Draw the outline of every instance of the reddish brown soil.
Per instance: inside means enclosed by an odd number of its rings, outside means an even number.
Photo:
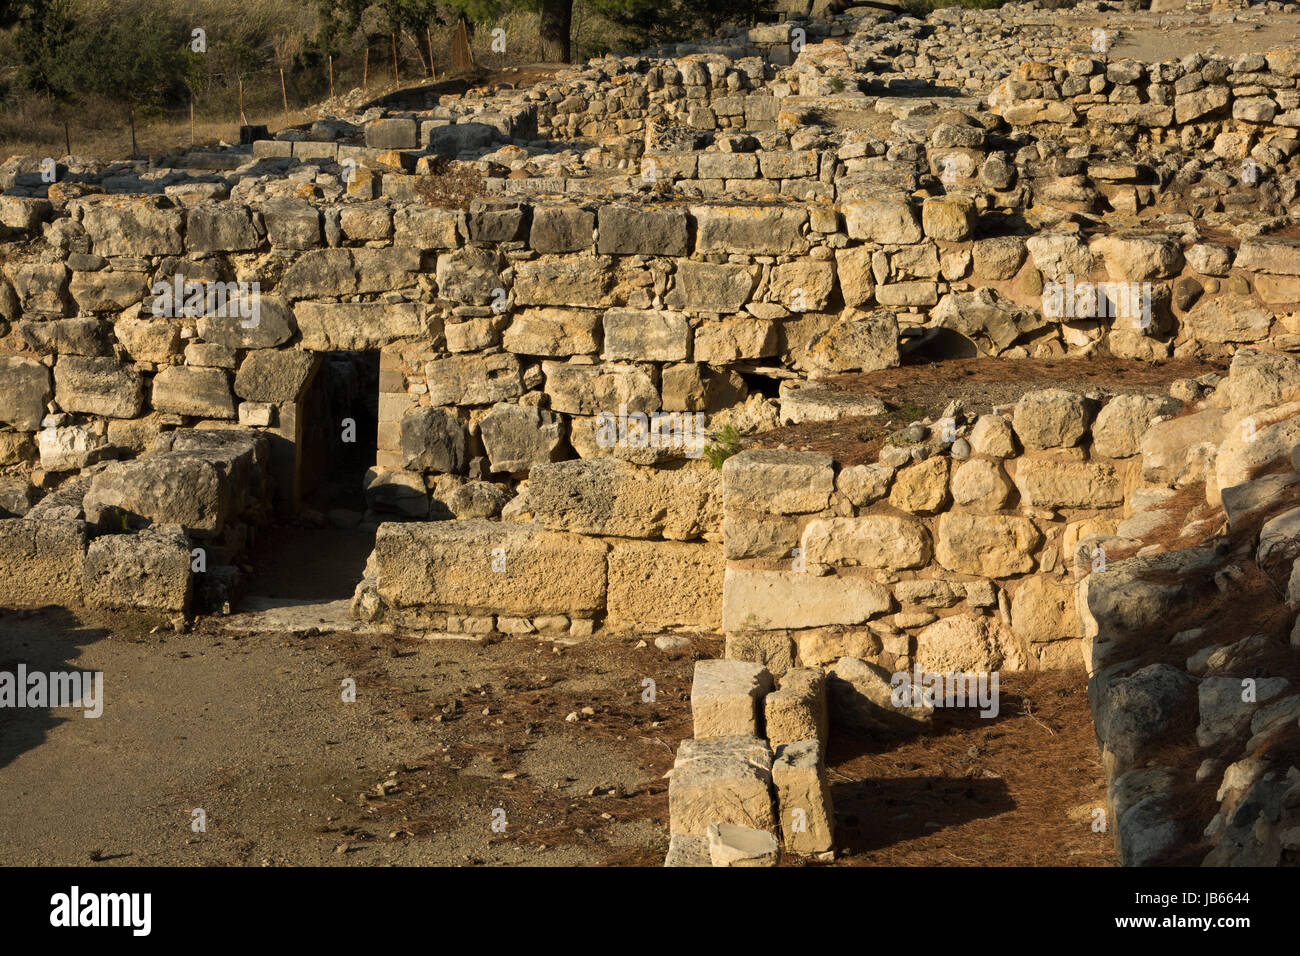
[[[1104,784],[1082,670],[1002,675],[1000,714],[996,718],[982,719],[975,710],[937,710],[933,731],[905,742],[868,741],[843,734],[834,735],[827,757],[838,821],[837,844],[845,849],[845,865],[953,866],[1045,865],[1107,866],[1116,864],[1110,834],[1093,832],[1091,808],[1104,806]]]
[[[1089,359],[1011,360],[988,357],[955,359],[839,376],[817,383],[830,390],[877,396],[887,405],[886,415],[844,418],[830,422],[808,422],[764,432],[751,441],[754,447],[784,447],[828,453],[844,466],[874,461],[885,438],[892,432],[922,418],[937,418],[952,400],[962,400],[969,415],[982,413],[996,406],[1013,404],[1028,390],[1056,387],[1081,391],[1102,390],[1111,393],[1164,392],[1174,380],[1226,372],[1226,364],[1178,359],[1154,364],[1099,356]]]

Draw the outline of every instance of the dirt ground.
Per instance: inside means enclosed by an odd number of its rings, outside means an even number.
[[[102,670],[106,687],[103,717],[88,720],[77,711],[0,710],[0,865],[661,865],[667,842],[667,772],[680,740],[691,733],[689,690],[694,657],[720,655],[721,642],[699,637],[689,651],[667,656],[637,637],[602,637],[568,648],[533,639],[433,640],[306,628],[261,631],[241,624],[253,618],[207,619],[189,634],[151,633],[150,621],[94,618],[53,609],[0,613],[0,668]],[[1006,678],[998,719],[942,714],[933,733],[895,749],[849,736],[832,740],[829,762],[845,864],[1109,864],[1111,844],[1071,814],[1077,806],[1096,806],[1103,788],[1080,674]],[[348,677],[357,682],[356,702],[343,702],[341,688]],[[195,807],[206,811],[206,833],[190,828]],[[643,701],[643,679],[655,681],[655,701]],[[293,608],[308,618],[318,605]]]
[[[1153,363],[1094,356],[1088,359],[1006,359],[983,357],[909,363],[897,368],[835,376],[815,383],[822,389],[859,395],[871,395],[883,401],[887,409],[883,415],[846,417],[827,422],[807,422],[769,430],[747,439],[746,447],[781,447],[828,453],[843,466],[875,461],[883,442],[891,433],[915,421],[940,417],[951,402],[960,401],[969,418],[986,412],[995,407],[1015,403],[1025,392],[1042,388],[1063,388],[1087,393],[1096,389],[1110,394],[1166,392],[1173,380],[1226,372],[1228,364],[1177,359]]]

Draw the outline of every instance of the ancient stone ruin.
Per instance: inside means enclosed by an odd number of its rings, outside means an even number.
[[[766,865],[784,853],[832,860],[835,823],[822,759],[830,726],[871,734],[923,734],[934,706],[892,700],[891,674],[1076,669],[1087,683],[1109,786],[1107,814],[1122,863],[1280,864],[1300,860],[1296,611],[1300,595],[1300,240],[1292,210],[1300,192],[1300,49],[1150,63],[1109,55],[1122,12],[1096,32],[1101,3],[1048,12],[1031,3],[914,17],[862,6],[586,65],[523,89],[406,91],[374,103],[345,98],[313,124],[246,145],[111,163],[27,156],[0,166],[0,606],[61,605],[160,615],[222,614],[239,607],[249,546],[274,522],[299,515],[330,462],[369,442],[363,511],[323,517],[376,526],[375,546],[352,603],[357,618],[381,628],[583,639],[681,630],[725,633],[727,659],[698,662],[692,702],[696,727],[671,772],[672,865]],[[1015,363],[1219,363],[1225,369],[1144,386],[1035,384],[986,408],[961,400],[871,441],[829,451],[787,444],[788,429],[898,415],[870,386],[872,373],[908,365],[991,359]],[[360,397],[342,417],[317,393],[322,382]],[[1223,15],[1267,19],[1277,3]]]

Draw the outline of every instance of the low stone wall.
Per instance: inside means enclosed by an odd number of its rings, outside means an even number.
[[[794,665],[826,666],[844,655],[866,660],[892,671],[918,666],[926,673],[1078,667],[1083,629],[1074,611],[1070,561],[1079,540],[1124,528],[1130,492],[1139,478],[1139,439],[1150,422],[1177,412],[1182,403],[1167,396],[1121,395],[1105,400],[1063,390],[1030,391],[1017,404],[965,422],[955,415],[928,428],[917,424],[893,437],[874,462],[837,468],[829,454],[775,450],[748,450],[728,459],[723,469],[724,541],[727,563],[723,616],[729,656],[762,663],[776,674]]]
[[[147,454],[133,460],[100,464],[64,484],[18,518],[0,518],[0,607],[39,607],[51,604],[107,610],[128,610],[186,616],[193,610],[226,611],[239,594],[241,574],[238,566],[258,527],[269,521],[271,492],[266,439],[251,430],[233,428],[169,432],[159,437]]]

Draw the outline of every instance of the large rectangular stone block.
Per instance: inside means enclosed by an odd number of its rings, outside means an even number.
[[[726,823],[774,831],[777,823],[773,806],[771,787],[772,756],[764,741],[750,736],[733,736],[697,740],[687,739],[681,744],[669,779],[670,833],[705,835],[711,823]]]
[[[474,613],[495,613],[519,616],[546,614],[592,615],[604,609],[606,590],[606,545],[600,540],[485,519],[421,523],[381,523],[372,557],[380,597],[391,607],[436,608]]]
[[[535,465],[530,474],[529,506],[538,522],[549,529],[632,538],[664,538],[688,541],[720,528],[721,520],[717,473],[703,464],[670,469],[640,466],[615,458],[597,458]]]
[[[190,547],[186,536],[176,527],[162,529],[148,529],[137,534],[112,534],[99,537],[90,542],[83,571],[83,587],[86,606],[95,608],[165,613],[184,613],[188,610],[193,590]]]
[[[699,206],[691,206],[691,214],[697,222],[696,250],[701,253],[714,252],[756,255],[804,254],[808,248],[808,242],[803,233],[808,217],[806,208],[789,206]]]
[[[834,484],[833,460],[826,453],[767,449],[753,449],[731,456],[725,461],[722,470],[724,504],[728,511],[738,509],[773,514],[791,514],[817,512],[827,507]]]
[[[605,313],[603,320],[604,336],[604,350],[601,358],[607,361],[623,360],[672,362],[685,361],[689,356],[691,341],[691,330],[685,314],[677,312],[654,310],[612,309]]]
[[[302,348],[322,351],[375,349],[401,339],[423,336],[430,333],[425,318],[425,306],[420,303],[351,302],[347,303],[299,302],[295,307],[294,314],[302,334]]]
[[[14,518],[0,520],[0,607],[13,608],[38,607],[52,604],[70,607],[82,605],[82,575],[87,547],[87,528],[83,522],[70,520],[33,520]]]
[[[609,555],[606,627],[617,628],[688,626],[705,630],[715,630],[721,626],[722,583],[725,566],[720,545],[713,543],[614,541]]]
[[[763,697],[772,690],[772,676],[761,665],[735,660],[701,660],[695,664],[691,695],[691,707],[694,723],[694,738],[699,739],[740,735],[759,737]]]
[[[770,571],[728,568],[724,577],[723,626],[725,630],[764,630],[813,627],[836,624],[858,624],[889,610],[893,604],[888,588],[865,577],[836,575],[818,576],[801,572]]]
[[[807,856],[828,856],[833,853],[834,813],[826,774],[822,763],[818,739],[808,739],[782,745],[776,750],[772,773],[779,809],[782,841],[788,851]]]
[[[687,216],[684,208],[647,209],[629,206],[607,205],[599,209],[597,223],[598,234],[597,247],[600,254],[631,254],[673,256],[684,256],[688,254]]]
[[[771,747],[776,751],[783,745],[811,739],[818,743],[820,753],[824,754],[828,736],[827,697],[825,674],[819,667],[800,667],[788,671],[779,679],[779,688],[764,699],[764,709],[766,736]]]

